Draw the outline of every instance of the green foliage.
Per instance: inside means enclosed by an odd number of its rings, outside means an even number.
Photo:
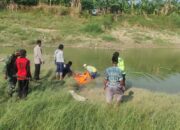
[[[113,41],[117,41],[117,39],[110,35],[104,35],[103,34],[102,39],[109,42]]]
[[[114,19],[113,20],[113,15],[108,15],[104,17],[103,22],[104,28],[107,30],[111,29],[113,25]]]
[[[28,5],[26,6],[37,5],[38,4],[38,0],[14,0],[15,3],[22,5]]]
[[[87,24],[83,29],[83,31],[91,34],[99,34],[103,33],[103,31],[101,25],[96,23],[89,23],[91,24]]]
[[[70,4],[71,0],[41,0],[42,4],[43,3],[54,5],[60,5],[58,4],[65,6],[70,6]]]
[[[94,8],[93,1],[91,0],[82,0],[81,2],[82,10],[89,10],[89,11],[93,9]]]

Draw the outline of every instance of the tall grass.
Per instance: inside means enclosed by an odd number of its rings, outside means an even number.
[[[38,83],[33,83],[34,87],[26,100],[18,100],[16,101],[12,99],[2,102],[0,102],[0,129],[3,130],[12,129],[17,130],[21,129],[28,130],[38,130],[40,129],[47,130],[51,129],[56,130],[93,130],[91,129],[100,130],[108,130],[131,129],[138,129],[157,130],[161,129],[166,130],[171,130],[169,129],[178,130],[180,127],[180,106],[179,101],[180,97],[171,95],[154,93],[143,90],[134,89],[135,95],[130,99],[127,98],[121,105],[120,107],[108,106],[104,103],[99,103],[95,101],[93,103],[88,101],[84,102],[77,102],[69,95],[67,86],[72,81],[68,79],[64,85],[60,82],[53,81],[49,81],[45,80]]]

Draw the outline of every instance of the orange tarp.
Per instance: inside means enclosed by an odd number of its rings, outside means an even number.
[[[85,71],[87,72],[82,73],[84,74],[79,73],[74,75],[74,79],[75,79],[77,83],[81,85],[86,84],[92,80],[91,75],[90,76],[89,72]]]

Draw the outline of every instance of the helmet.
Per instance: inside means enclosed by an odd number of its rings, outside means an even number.
[[[87,65],[88,64],[83,64],[83,67],[86,67]]]

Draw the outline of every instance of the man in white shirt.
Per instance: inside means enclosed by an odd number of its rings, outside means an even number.
[[[40,80],[39,76],[40,74],[40,72],[41,64],[44,63],[42,56],[41,41],[42,40],[37,40],[37,44],[34,48],[34,58],[35,68],[34,79],[36,80]]]
[[[61,43],[58,48],[55,52],[55,62],[57,67],[56,72],[56,78],[62,80],[63,79],[62,75],[63,75],[64,64],[64,60],[63,51],[64,47]]]

